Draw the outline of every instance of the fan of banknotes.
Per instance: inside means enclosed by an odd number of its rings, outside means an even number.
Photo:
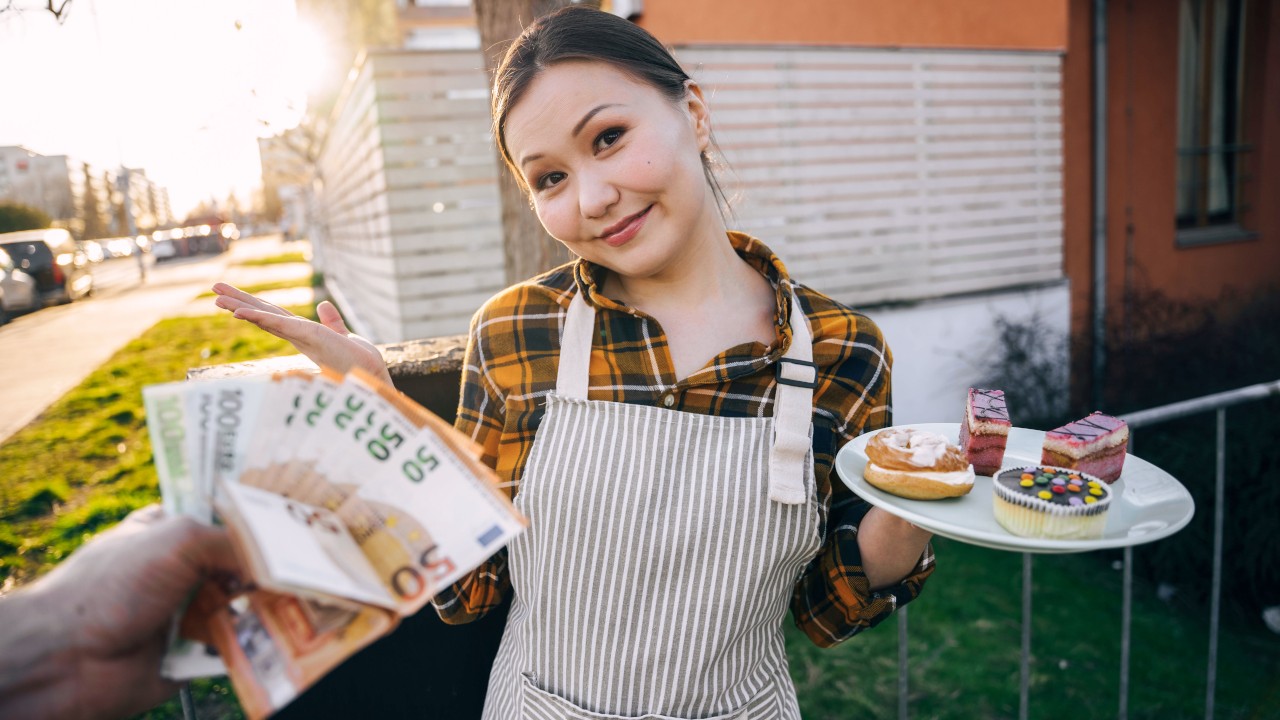
[[[147,386],[143,395],[165,510],[226,525],[250,577],[247,588],[207,583],[176,621],[162,673],[174,680],[228,673],[247,715],[256,719],[274,712],[352,654],[393,629],[399,618],[416,613],[439,591],[484,561],[523,530],[527,523],[498,488],[496,475],[478,460],[478,447],[447,423],[366,372],[357,369],[347,374],[303,372]]]

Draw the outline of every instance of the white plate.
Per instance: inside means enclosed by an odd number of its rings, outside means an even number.
[[[865,448],[874,431],[860,436],[846,444],[837,455],[834,466],[841,478],[855,493],[869,502],[934,533],[963,542],[999,550],[1039,553],[1068,553],[1136,545],[1163,539],[1185,527],[1194,515],[1194,502],[1185,487],[1163,470],[1133,455],[1127,455],[1121,477],[1109,487],[1115,496],[1108,514],[1103,536],[1093,540],[1068,540],[1019,537],[1008,532],[995,521],[992,506],[992,480],[990,476],[977,476],[973,489],[963,497],[929,501],[911,500],[886,493],[867,483],[862,474],[866,461]],[[1044,432],[1014,427],[1009,434],[1002,469],[1040,463]],[[952,443],[958,443],[959,425],[954,422],[902,426],[942,434]]]

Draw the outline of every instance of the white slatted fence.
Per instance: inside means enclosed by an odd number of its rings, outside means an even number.
[[[917,300],[1047,282],[1062,278],[1062,154],[1060,57],[1055,54],[836,48],[688,47],[677,49],[678,58],[708,95],[716,138],[732,171],[725,190],[734,196],[738,227],[760,238],[781,255],[796,278],[854,307]]]
[[[725,188],[736,196],[736,226],[763,239],[782,256],[796,278],[855,307],[920,300],[1052,282],[1063,278],[1061,59],[1055,53],[771,47],[682,47],[677,56],[708,94],[716,137],[732,170]],[[321,160],[329,229],[325,250],[332,279],[381,341],[464,332],[471,313],[503,283],[500,214],[496,184],[497,158],[489,131],[487,91],[480,53],[461,51],[374,52],[364,61],[341,102]]]
[[[321,159],[329,231],[325,247],[327,280],[335,283],[378,342],[465,332],[473,311],[503,285],[503,266],[496,158],[489,130],[488,96],[482,56],[476,51],[398,51],[370,53],[364,60],[339,103]]]

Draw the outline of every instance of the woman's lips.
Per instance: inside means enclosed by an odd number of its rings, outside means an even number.
[[[610,227],[599,238],[613,247],[621,246],[633,238],[643,226],[652,206],[648,206],[645,210]]]

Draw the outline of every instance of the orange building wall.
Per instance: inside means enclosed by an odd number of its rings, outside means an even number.
[[[646,0],[638,23],[667,45],[694,43],[852,45],[883,47],[923,47],[1044,50],[1065,51],[1067,44],[1067,0],[842,0],[783,2],[776,0]]]
[[[1256,240],[1183,248],[1175,244],[1176,128],[1178,28],[1177,4],[1159,0],[1134,0],[1130,3],[1110,3],[1108,24],[1107,300],[1109,328],[1119,330],[1125,321],[1123,299],[1126,288],[1157,290],[1171,297],[1190,300],[1214,300],[1228,287],[1247,293],[1280,286],[1280,204],[1271,200],[1280,196],[1280,3],[1252,3],[1246,63],[1254,74],[1246,79],[1246,141],[1254,144],[1252,163],[1253,185],[1247,189],[1251,211],[1244,216],[1245,227],[1259,234]],[[1064,63],[1064,264],[1072,286],[1073,378],[1088,378],[1092,311],[1093,144],[1092,139],[1092,0],[1071,0],[1069,44]]]
[[[1177,4],[1159,0],[1136,0],[1111,5],[1108,80],[1110,87],[1108,181],[1108,302],[1115,311],[1125,287],[1146,286],[1183,299],[1211,299],[1227,286],[1246,291],[1280,281],[1280,214],[1271,199],[1280,195],[1280,173],[1275,146],[1280,140],[1280,77],[1280,35],[1275,14],[1255,13],[1251,18],[1268,31],[1266,62],[1254,55],[1252,82],[1246,87],[1248,130],[1252,134],[1254,182],[1248,201],[1255,207],[1246,220],[1259,235],[1257,240],[1179,249],[1175,242],[1176,133],[1178,30]],[[1266,4],[1249,4],[1265,10]]]

